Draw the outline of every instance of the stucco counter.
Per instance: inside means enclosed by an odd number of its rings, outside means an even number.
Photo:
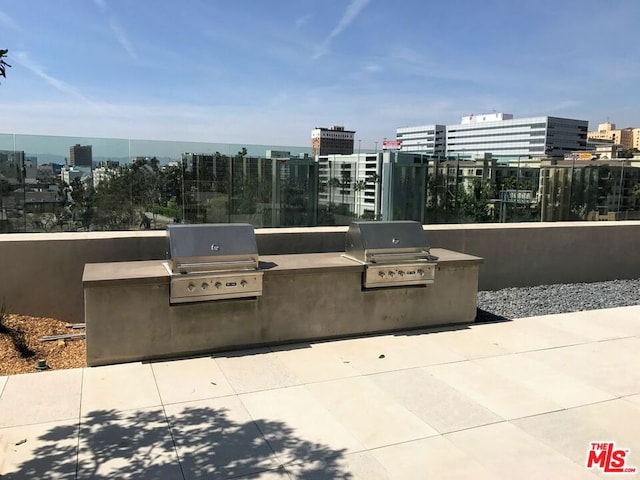
[[[86,264],[83,276],[88,365],[97,365],[218,351],[250,346],[265,345],[440,325],[471,322],[475,319],[479,268],[483,259],[444,249],[432,249],[432,253],[439,257],[434,284],[422,287],[362,289],[360,280],[365,267],[336,253],[260,256],[260,268],[263,272],[263,296],[249,299],[218,300],[174,305],[169,304],[170,276],[162,261],[151,261]]]

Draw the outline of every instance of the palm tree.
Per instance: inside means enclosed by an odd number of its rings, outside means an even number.
[[[357,202],[358,192],[363,192],[366,188],[367,184],[365,180],[356,180],[358,181],[354,182],[353,187],[355,193],[354,198],[354,213],[357,217],[357,209],[358,211]]]
[[[329,180],[328,184],[331,190],[330,193],[330,204],[334,203],[334,189],[340,186],[341,184],[340,180],[338,178],[334,177]]]
[[[381,183],[381,177],[377,172],[376,174],[375,172],[370,174],[367,180],[375,186]],[[374,217],[375,220],[380,220],[381,216],[381,212],[379,211],[380,203],[380,202],[376,200],[376,204],[374,210],[375,210]],[[378,193],[376,197],[377,199],[381,194],[382,193]]]

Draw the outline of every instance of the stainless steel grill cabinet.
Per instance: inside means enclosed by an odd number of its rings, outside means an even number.
[[[431,255],[426,236],[420,223],[411,221],[399,221],[377,222],[352,222],[347,232],[345,240],[345,257],[352,259],[365,265],[365,270],[363,278],[363,287],[368,288],[396,286],[425,285],[434,283],[437,258]]]
[[[259,270],[259,258],[253,225],[245,224],[200,224],[196,225],[168,225],[167,236],[169,262],[165,265],[171,275],[170,296],[170,303],[179,303],[211,300],[262,296],[262,274]]]

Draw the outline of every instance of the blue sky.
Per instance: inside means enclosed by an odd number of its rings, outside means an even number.
[[[458,123],[461,115],[497,111],[512,113],[517,117],[551,115],[589,120],[591,129],[608,118],[620,127],[640,126],[640,44],[637,31],[640,15],[639,0],[455,0],[443,1],[335,0],[185,0],[179,1],[99,0],[0,0],[0,48],[9,48],[9,78],[0,80],[0,132],[305,146],[310,143],[310,130],[316,126],[344,125],[355,133],[363,148],[372,148],[385,137],[393,138],[397,127],[433,123]]]

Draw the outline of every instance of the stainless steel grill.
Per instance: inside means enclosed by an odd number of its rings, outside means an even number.
[[[253,227],[248,224],[202,224],[200,225],[169,225],[167,232],[169,261],[165,265],[171,275],[170,292],[170,303],[179,303],[249,297],[257,297],[262,295],[262,274],[259,270],[258,251]]]
[[[431,255],[425,233],[420,223],[411,221],[390,221],[386,222],[352,222],[346,234],[345,249],[345,257],[364,264],[363,287],[368,288],[419,285],[426,285],[434,282],[437,258]]]

